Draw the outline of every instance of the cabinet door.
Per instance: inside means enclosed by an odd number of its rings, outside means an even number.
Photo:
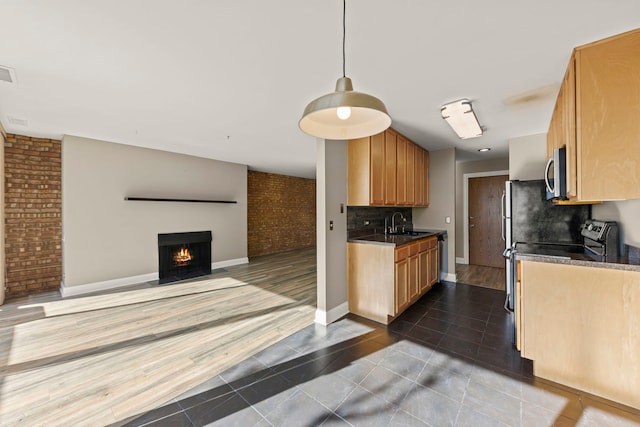
[[[438,252],[437,247],[429,250],[429,284],[432,285],[438,282],[438,274],[439,276],[438,267]]]
[[[370,204],[379,206],[384,205],[384,182],[385,160],[384,156],[385,152],[385,147],[384,132],[370,137]]]
[[[407,145],[408,141],[402,136],[398,134],[397,139],[397,158],[396,179],[397,191],[396,195],[397,199],[397,205],[407,205],[406,172],[406,159]]]
[[[406,308],[409,304],[408,291],[408,263],[407,258],[401,261],[395,263],[395,311],[394,315],[396,315]]]
[[[420,293],[424,293],[426,291],[430,288],[429,273],[429,254],[428,249],[419,253],[418,258],[419,256],[419,279]]]
[[[640,198],[640,151],[638,144],[640,132],[640,123],[638,109],[640,94],[640,31],[636,30],[610,39],[583,47],[576,51],[576,113],[577,119],[578,199],[584,201]]]
[[[563,103],[562,133],[566,149],[566,174],[567,196],[571,199],[577,198],[577,151],[576,128],[576,115],[575,104],[576,100],[575,85],[575,57],[572,56],[564,78],[561,90]]]
[[[423,154],[424,150],[420,147],[416,146],[414,160],[415,158],[415,193],[414,202],[415,206],[424,206],[424,158]]]
[[[424,185],[423,189],[424,195],[424,201],[423,206],[427,207],[429,204],[429,153],[427,150],[423,150],[423,158],[424,180]]]
[[[387,205],[396,205],[396,165],[397,135],[393,130],[389,129],[384,132],[385,144],[385,181],[384,185],[385,191],[384,203]]]
[[[416,301],[420,294],[419,272],[419,258],[418,254],[410,257],[408,261],[409,285],[409,298],[411,302]]]
[[[415,151],[416,145],[408,140],[407,144],[406,159],[406,204],[411,206],[415,205]]]

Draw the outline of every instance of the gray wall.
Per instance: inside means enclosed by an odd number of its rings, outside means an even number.
[[[546,133],[544,134],[538,134],[511,139],[509,141],[509,168],[511,180],[531,180],[544,178],[544,170],[547,158],[546,155]]]
[[[213,232],[212,257],[213,262],[247,258],[247,166],[72,136],[65,136],[62,141],[63,223],[63,280],[65,288],[158,272],[157,233],[165,233],[209,230]],[[236,200],[238,204],[216,204],[124,201],[124,196],[137,196]]]
[[[460,258],[464,257],[464,202],[465,204],[463,187],[465,174],[484,172],[503,171],[509,171],[509,158],[500,158],[498,159],[493,159],[477,161],[461,162],[456,162],[456,240],[455,244],[456,250],[456,257]]]
[[[598,205],[593,205],[592,210],[592,214],[594,218],[602,220],[618,221],[620,229],[620,237],[624,244],[636,247],[640,247],[640,199],[621,201],[611,202],[604,202]]]
[[[346,202],[347,198],[347,142],[317,139],[316,193],[317,201],[317,303],[316,322],[324,324],[330,323],[348,312],[347,299],[347,256],[346,252],[347,224]],[[333,221],[333,230],[330,229],[330,221]]]
[[[429,186],[429,208],[413,208],[413,224],[415,228],[439,229],[447,231],[446,249],[441,263],[442,273],[455,274],[455,244],[456,238],[455,201],[456,177],[455,148],[434,151],[430,151]],[[445,223],[445,217],[451,217],[451,224]],[[448,279],[453,280],[453,276]]]

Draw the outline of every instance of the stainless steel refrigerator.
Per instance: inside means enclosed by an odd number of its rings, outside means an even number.
[[[551,200],[547,200],[546,188],[544,180],[533,180],[529,181],[507,181],[503,201],[502,211],[503,227],[503,237],[505,241],[506,275],[506,290],[505,309],[510,313],[513,324],[513,338],[515,343],[515,297],[516,269],[514,258],[516,251],[535,251],[544,250],[546,255],[553,254],[555,248],[558,253],[569,250],[579,252],[583,252],[583,238],[580,232],[580,226],[590,218],[591,212],[591,205],[556,205]]]

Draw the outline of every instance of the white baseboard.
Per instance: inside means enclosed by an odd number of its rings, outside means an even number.
[[[465,257],[456,257],[456,263],[459,264],[468,264],[468,259]]]
[[[115,289],[121,287],[138,284],[150,281],[158,280],[158,272],[120,278],[97,282],[73,286],[69,286],[65,287],[64,282],[61,282],[60,290],[62,297],[74,296],[96,292]],[[215,262],[212,263],[212,270],[236,265],[245,264],[249,262],[247,257]]]
[[[212,263],[212,270],[227,267],[243,264],[245,264],[249,263],[249,259],[246,257],[242,258],[238,258],[234,259],[215,262]]]
[[[67,297],[114,289],[117,288],[146,282],[156,280],[158,280],[158,273],[151,273],[102,281],[98,282],[66,287],[62,281],[60,291],[63,298]]]
[[[339,319],[345,315],[349,313],[348,306],[348,302],[344,302],[338,306],[328,311],[317,309],[315,315],[315,323],[317,323],[325,326]]]
[[[441,272],[440,274],[440,278],[441,282],[442,280],[450,282],[457,282],[457,277],[455,273],[447,273]]]

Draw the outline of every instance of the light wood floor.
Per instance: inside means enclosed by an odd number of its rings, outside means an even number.
[[[38,425],[55,426],[104,425],[117,422],[152,409],[198,385],[273,343],[313,323],[316,301],[316,260],[314,248],[251,259],[251,264],[231,267],[200,280],[94,296],[62,300],[57,293],[10,302],[0,307],[0,425]]]
[[[457,282],[494,289],[505,290],[505,269],[503,268],[488,267],[468,264],[456,264],[456,278]]]

